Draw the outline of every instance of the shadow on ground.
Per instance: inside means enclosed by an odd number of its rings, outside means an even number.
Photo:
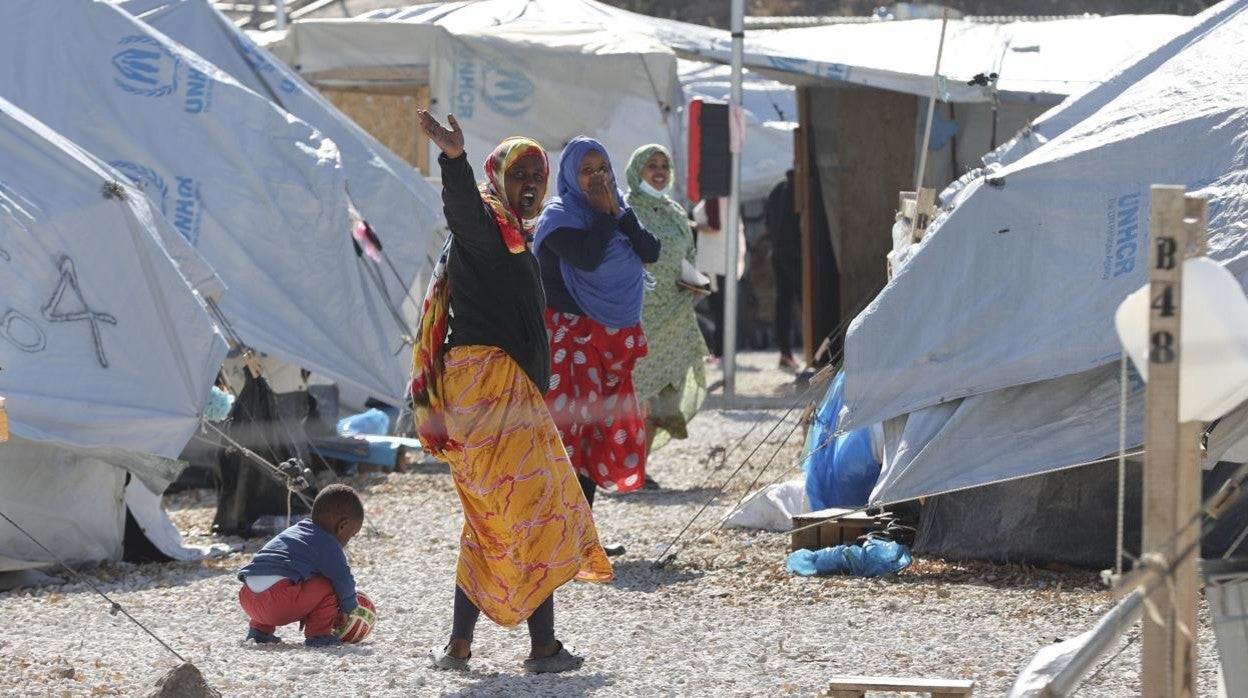
[[[691,581],[703,577],[703,572],[668,568],[654,569],[652,560],[644,560],[627,560],[614,563],[615,577],[611,585],[622,590],[646,593],[652,593],[662,587]]]
[[[681,506],[693,504],[703,505],[713,495],[719,494],[719,489],[706,487],[679,489],[638,490],[622,494],[615,494],[609,495],[614,501],[631,505],[660,506]]]
[[[141,591],[148,589],[191,585],[199,581],[225,575],[235,576],[242,564],[236,556],[224,559],[187,562],[149,563],[138,565],[127,563],[108,563],[97,566],[78,569],[79,574],[104,593]],[[0,600],[9,595],[24,595],[29,594],[70,596],[81,593],[96,594],[94,590],[61,567],[42,570],[48,577],[28,586],[22,586],[0,593]]]

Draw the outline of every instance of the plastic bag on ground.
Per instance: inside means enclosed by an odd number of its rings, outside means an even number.
[[[905,546],[892,541],[870,538],[863,546],[851,545],[840,545],[815,551],[807,550],[797,550],[790,554],[786,562],[786,568],[791,573],[803,576],[842,574],[850,574],[863,577],[873,577],[897,573],[910,565],[912,560],[909,549]]]
[[[792,517],[811,512],[806,495],[806,485],[801,479],[769,486],[753,494],[724,519],[723,526],[731,527],[777,531],[789,531],[792,527]]]

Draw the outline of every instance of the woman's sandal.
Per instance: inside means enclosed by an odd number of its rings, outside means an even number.
[[[434,648],[429,651],[429,656],[434,667],[445,670],[464,671],[468,669],[468,663],[471,658],[471,652],[467,658],[458,658],[450,655],[445,647],[441,649]]]
[[[574,654],[560,642],[558,652],[550,656],[536,659],[526,659],[523,664],[525,670],[531,673],[557,673],[579,669],[584,662],[584,657]]]

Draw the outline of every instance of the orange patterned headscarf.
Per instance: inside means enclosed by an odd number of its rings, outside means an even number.
[[[438,259],[424,300],[414,348],[411,392],[417,429],[425,451],[435,456],[457,447],[448,437],[443,414],[444,399],[441,390],[442,359],[449,328],[450,285],[447,270],[452,233]],[[497,224],[504,242],[512,254],[527,252],[528,235],[525,226],[506,196],[505,173],[521,158],[531,155],[540,157],[548,178],[549,168],[546,153],[536,141],[521,137],[513,137],[503,140],[486,159],[484,165],[486,180],[479,188],[484,203]]]
[[[510,137],[501,142],[485,160],[484,169],[486,180],[480,187],[482,197],[499,226],[504,242],[513,254],[525,251],[528,236],[524,222],[517,216],[513,202],[506,201],[505,173],[519,160],[530,155],[538,156],[542,162],[545,176],[549,178],[549,163],[544,149],[534,140],[522,137]]]

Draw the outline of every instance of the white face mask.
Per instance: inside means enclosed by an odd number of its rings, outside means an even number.
[[[671,188],[670,182],[663,190],[657,190],[643,178],[640,183],[640,189],[644,192],[652,196],[659,197],[663,197]]]

